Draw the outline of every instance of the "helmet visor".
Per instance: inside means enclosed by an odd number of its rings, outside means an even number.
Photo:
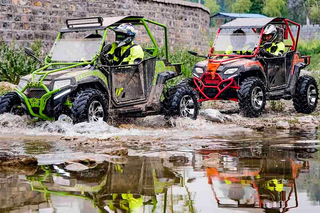
[[[126,34],[122,33],[116,33],[116,41],[120,42],[127,38],[128,36]]]

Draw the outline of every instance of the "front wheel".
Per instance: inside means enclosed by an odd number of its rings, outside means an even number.
[[[22,115],[26,114],[25,110],[23,109],[21,105],[21,101],[17,93],[13,92],[11,92],[4,94],[0,99],[0,114],[7,113],[9,113],[17,115]]]
[[[74,123],[87,122],[92,122],[103,121],[107,122],[108,116],[108,102],[100,91],[95,89],[86,89],[77,95],[71,109],[71,115],[74,122]]]
[[[197,117],[199,113],[199,105],[197,101],[197,96],[195,91],[190,87],[186,85],[179,85],[179,84],[174,87],[169,89],[169,90],[166,97],[165,103],[167,103],[169,110],[169,115],[174,116],[188,117],[195,120]]]
[[[298,80],[295,94],[293,98],[293,102],[295,110],[300,113],[310,114],[311,113],[316,109],[319,95],[317,82],[316,81],[313,77],[309,76],[301,76]]]
[[[266,96],[265,87],[263,83],[259,78],[255,77],[249,77],[243,81],[238,92],[239,107],[241,112],[247,117],[258,117],[264,109],[265,108],[266,100]]]

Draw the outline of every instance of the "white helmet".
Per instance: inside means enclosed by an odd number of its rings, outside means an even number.
[[[121,46],[126,45],[132,42],[135,37],[137,33],[137,31],[136,31],[131,23],[124,23],[118,26],[113,29],[116,33],[116,41],[118,44],[118,46]]]
[[[264,35],[268,35],[272,34],[272,38],[271,38],[270,42],[272,42],[276,39],[277,35],[277,30],[275,26],[271,24],[270,24],[268,25],[264,28],[263,36]]]

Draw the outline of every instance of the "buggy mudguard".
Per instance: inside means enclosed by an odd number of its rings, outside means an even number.
[[[263,67],[259,61],[253,61],[255,62],[251,62],[243,66],[243,68],[241,68],[240,66],[239,71],[240,78],[243,77],[255,76],[260,77],[263,82],[266,83],[267,79],[265,72]]]

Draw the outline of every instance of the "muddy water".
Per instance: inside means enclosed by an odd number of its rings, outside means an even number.
[[[96,124],[81,124],[75,125],[58,122],[33,123],[26,118],[16,116],[2,115],[0,119],[0,152],[31,155],[38,157],[38,166],[27,167],[18,171],[11,168],[0,168],[0,212],[287,212],[320,212],[320,143],[317,129],[309,129],[303,132],[267,130],[262,133],[233,125],[219,125],[200,119],[195,122],[187,119],[179,119],[175,121],[173,127],[157,116],[130,122],[117,128],[104,123]],[[129,154],[124,156],[110,156],[104,150],[122,148],[128,149]]]

